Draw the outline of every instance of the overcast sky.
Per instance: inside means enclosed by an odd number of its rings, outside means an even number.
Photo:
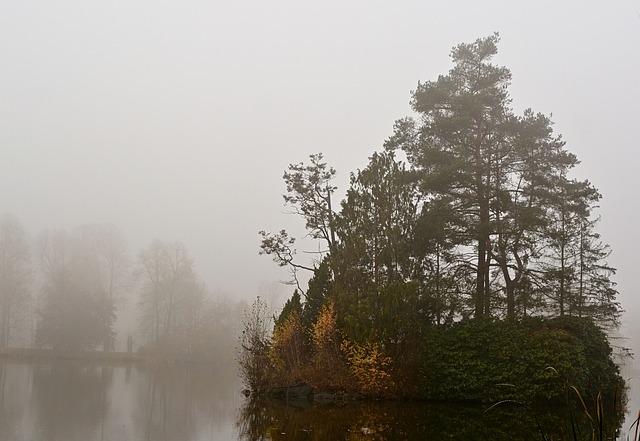
[[[619,270],[617,278],[624,308],[638,317],[637,287],[640,202],[638,198],[640,103],[640,0],[514,2],[510,1],[304,1],[298,0],[170,1],[146,0],[74,1],[22,1],[4,2],[0,7],[0,211],[16,216],[33,237],[45,229],[71,229],[83,223],[114,223],[124,232],[132,256],[155,239],[183,241],[195,260],[198,273],[213,291],[249,299],[288,275],[265,257],[258,256],[258,230],[291,229],[299,235],[303,222],[284,213],[282,175],[288,164],[306,160],[311,153],[322,152],[338,172],[339,195],[344,193],[350,172],[362,167],[391,133],[394,120],[410,114],[409,97],[419,80],[425,81],[447,73],[451,65],[449,55],[452,46],[500,32],[501,41],[496,62],[512,69],[512,105],[519,112],[527,108],[553,115],[556,130],[582,162],[574,176],[591,180],[602,193],[600,232],[615,252],[609,262]]]

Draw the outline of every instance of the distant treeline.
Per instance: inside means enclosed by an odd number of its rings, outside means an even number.
[[[137,323],[129,326],[129,334],[120,336],[121,346],[117,349],[122,352],[143,351],[149,357],[160,357],[192,361],[233,360],[244,303],[210,296],[195,272],[193,262],[185,246],[179,242],[154,241],[139,253],[133,264],[127,253],[125,239],[114,225],[83,225],[72,231],[45,231],[33,241],[29,239],[21,223],[11,215],[5,215],[0,222],[0,348],[20,347],[49,349],[58,353],[77,353],[96,350],[111,352],[115,350],[118,314],[124,302],[133,300],[137,310]]]

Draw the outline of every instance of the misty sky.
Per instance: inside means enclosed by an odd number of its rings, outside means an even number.
[[[496,62],[512,69],[512,103],[518,113],[527,108],[553,115],[556,130],[582,162],[573,176],[589,179],[602,193],[600,232],[614,251],[609,263],[618,268],[617,280],[624,308],[637,317],[640,307],[636,297],[640,204],[636,194],[640,155],[637,148],[640,124],[640,0],[563,2],[461,1],[215,1],[35,1],[23,0],[0,5],[0,211],[16,216],[33,237],[45,229],[71,229],[83,223],[115,223],[126,236],[132,257],[154,239],[183,241],[195,260],[198,273],[213,291],[249,299],[288,274],[265,257],[258,256],[258,230],[287,228],[301,236],[303,221],[284,214],[282,173],[289,163],[305,161],[311,153],[323,152],[327,161],[337,169],[340,198],[346,189],[349,172],[365,166],[368,158],[392,132],[394,120],[410,114],[409,97],[419,80],[435,79],[450,69],[449,52],[454,45],[500,32],[501,41]]]

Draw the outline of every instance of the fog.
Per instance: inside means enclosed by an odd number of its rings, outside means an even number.
[[[282,175],[288,164],[306,160],[309,154],[321,152],[337,172],[338,195],[346,190],[349,173],[365,166],[370,155],[381,148],[396,119],[410,114],[409,97],[418,82],[436,78],[450,69],[449,52],[454,45],[498,32],[502,38],[496,62],[512,69],[511,97],[518,113],[528,107],[553,116],[556,132],[562,134],[569,149],[582,161],[574,175],[589,179],[602,193],[600,233],[613,250],[609,263],[619,269],[616,279],[625,314],[623,332],[634,337],[640,329],[632,319],[640,310],[635,293],[636,251],[640,233],[636,227],[640,204],[634,193],[640,158],[637,141],[640,64],[640,1],[562,3],[546,1],[525,4],[502,1],[471,2],[367,2],[224,1],[155,2],[140,0],[99,2],[57,1],[6,2],[0,15],[0,181],[0,213],[9,213],[19,219],[33,238],[42,230],[69,229],[88,223],[113,223],[121,229],[132,257],[156,239],[183,242],[194,260],[197,273],[211,291],[242,300],[268,293],[274,303],[282,302],[293,288],[278,285],[289,273],[258,253],[259,230],[289,229],[295,237],[304,235],[303,221],[285,213]]]

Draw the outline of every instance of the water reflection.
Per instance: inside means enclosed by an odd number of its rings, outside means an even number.
[[[21,415],[19,403],[22,397],[18,394],[16,389],[12,384],[7,381],[9,374],[6,366],[0,364],[0,439],[7,440],[18,439],[18,430]],[[24,383],[24,379],[19,379]]]
[[[183,440],[236,439],[234,423],[240,402],[239,386],[234,370],[173,367],[165,366],[161,369],[139,366],[107,366],[77,362],[58,362],[35,364],[0,363],[0,440],[102,441],[135,439],[140,440]]]
[[[532,410],[512,405],[503,405],[485,413],[485,406],[464,406],[393,402],[389,403],[350,403],[342,406],[243,399],[233,363],[229,368],[187,369],[177,366],[104,365],[78,362],[26,363],[0,362],[0,440],[103,441],[142,440],[178,440],[182,441],[227,440],[383,440],[387,441],[425,439],[509,440],[541,439]],[[567,411],[562,409],[536,410],[535,414],[549,439],[572,439]],[[607,423],[607,427],[619,429],[621,417]],[[588,435],[590,428],[583,419],[580,431]],[[626,428],[619,439],[626,439]]]
[[[203,380],[202,376],[194,378],[193,371],[185,369],[155,372],[148,382],[139,386],[138,409],[146,409],[145,413],[139,412],[136,416],[136,421],[144,435],[144,439],[148,440],[163,439],[195,439],[197,434],[197,419],[196,392],[200,389],[209,389],[206,384],[200,385],[195,383],[199,380]]]
[[[35,429],[38,433],[46,434],[47,439],[54,441],[73,440],[84,434],[92,434],[98,432],[104,425],[104,417],[109,406],[106,388],[112,374],[112,368],[106,367],[95,368],[71,363],[57,363],[48,365],[36,365],[32,367],[33,389],[32,394],[37,425]],[[77,421],[77,424],[69,424],[70,421]],[[97,439],[104,439],[104,435]]]
[[[486,406],[470,406],[418,403],[384,402],[349,404],[343,406],[331,405],[315,405],[305,408],[271,400],[247,400],[242,407],[237,424],[240,439],[245,441],[278,440],[311,440],[316,441],[333,439],[393,441],[397,440],[438,439],[490,440],[503,441],[542,439],[538,423],[548,439],[572,439],[570,421],[566,409],[528,409],[518,405],[502,405],[486,412]],[[607,423],[611,435],[605,439],[614,439],[620,427],[621,419],[617,417]],[[581,418],[578,430],[590,439],[591,427],[585,419]]]

